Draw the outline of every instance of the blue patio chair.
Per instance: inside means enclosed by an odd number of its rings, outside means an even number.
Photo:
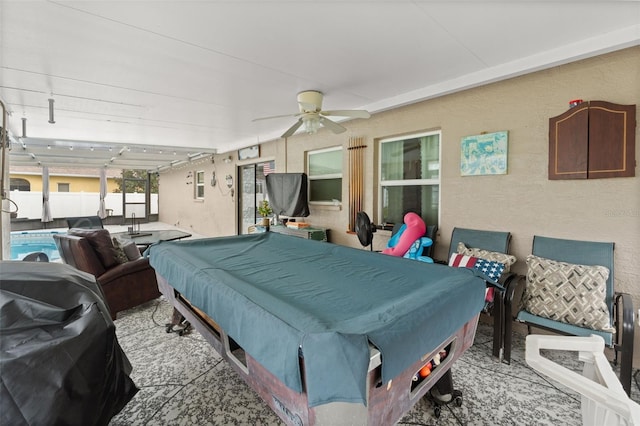
[[[505,337],[505,358],[508,362],[511,356],[512,314],[518,310],[514,320],[527,325],[529,334],[532,327],[551,331],[564,335],[581,336],[600,335],[605,340],[605,344],[615,350],[614,364],[618,363],[618,352],[621,352],[621,363],[620,380],[626,393],[630,394],[631,385],[634,335],[634,316],[631,295],[623,293],[615,293],[614,288],[614,243],[581,241],[552,238],[540,236],[534,236],[532,254],[538,257],[558,262],[562,262],[574,265],[585,265],[589,266],[598,265],[608,268],[609,272],[606,282],[605,302],[609,312],[609,324],[614,328],[616,332],[597,330],[554,320],[539,315],[535,315],[526,310],[520,308],[523,296],[526,292],[526,277],[520,277],[517,284],[507,290],[512,293],[506,295],[505,318],[510,319],[506,322]],[[567,273],[567,280],[571,275]]]
[[[451,239],[447,260],[450,259],[452,254],[457,253],[457,248],[459,243],[464,243],[467,248],[473,248],[486,250],[499,253],[508,254],[511,237],[510,232],[481,230],[461,228],[454,228]],[[494,330],[492,354],[497,358],[501,358],[504,344],[504,317],[504,293],[501,291],[495,291],[495,296],[492,309],[488,312],[493,318]],[[509,273],[504,275],[500,278],[499,282],[503,287],[508,288],[517,276],[515,274]]]

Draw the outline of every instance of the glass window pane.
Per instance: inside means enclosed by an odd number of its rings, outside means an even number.
[[[309,201],[328,201],[337,200],[341,201],[342,187],[342,178],[337,178],[335,179],[322,179],[310,181],[309,190]]]
[[[423,219],[426,225],[438,225],[439,193],[439,185],[408,185],[406,186],[386,186],[382,188],[382,223],[402,223],[404,214],[410,211],[418,213]]]
[[[314,176],[336,174],[342,174],[342,149],[324,152],[310,153],[308,157],[309,162],[308,167],[308,176]]]
[[[425,179],[438,179],[439,175],[439,134],[432,135],[395,141],[385,142],[381,143],[381,181],[396,180]]]
[[[199,185],[200,184],[204,183],[204,171],[198,171],[196,174],[196,181]]]

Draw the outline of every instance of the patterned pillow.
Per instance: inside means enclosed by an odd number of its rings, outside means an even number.
[[[120,264],[128,262],[129,260],[124,250],[124,248],[120,242],[116,237],[113,237],[112,240],[116,259]]]
[[[489,261],[484,259],[453,253],[449,261],[449,266],[456,267],[464,267],[476,269],[481,272],[493,281],[498,281],[505,267],[503,263],[493,261]],[[485,301],[492,302],[494,298],[495,287],[491,286],[487,288],[485,296]]]
[[[527,258],[527,281],[524,300],[525,309],[532,314],[562,322],[596,330],[613,331],[610,322],[610,313],[605,301],[606,293],[606,282],[609,276],[609,269],[603,266],[590,266],[565,263],[530,255]]]
[[[122,242],[115,237],[112,238],[114,248],[116,253],[116,258],[119,263],[127,263],[125,262],[136,260],[142,257],[138,248],[135,243],[131,241],[127,242]]]
[[[457,253],[464,254],[464,255],[476,257],[490,261],[494,261],[499,262],[504,264],[505,268],[503,272],[506,273],[510,271],[510,266],[514,264],[517,260],[515,256],[510,255],[503,253],[497,252],[476,248],[467,248],[463,242],[459,242],[457,246]]]

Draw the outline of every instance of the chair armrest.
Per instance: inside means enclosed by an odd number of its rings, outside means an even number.
[[[505,313],[511,321],[520,309],[526,286],[526,277],[523,275],[513,274],[509,274],[504,285],[506,289],[504,293],[504,301],[507,308]]]
[[[118,280],[123,277],[145,272],[151,269],[148,258],[142,258],[120,264],[119,264],[108,270],[97,278],[100,284],[104,286],[113,281]]]
[[[617,333],[621,332],[623,343],[630,339],[633,341],[634,333],[634,311],[632,298],[630,294],[617,292],[614,295],[614,321],[618,322],[618,317],[621,313],[622,319],[622,330],[619,329],[619,323],[617,327]],[[620,303],[622,306],[622,310],[620,310]]]
[[[634,341],[634,311],[632,299],[630,294],[616,292],[614,295],[614,311],[613,316],[615,323],[616,333],[616,342],[614,346],[616,353],[616,362],[617,360],[617,351],[621,351],[620,376],[620,380],[625,391],[629,396],[631,391],[632,365],[633,361]],[[619,321],[621,316],[622,324]],[[620,311],[620,304],[622,306]]]

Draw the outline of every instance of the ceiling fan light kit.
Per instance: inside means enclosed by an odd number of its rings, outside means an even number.
[[[298,120],[280,136],[284,138],[291,136],[302,126],[305,131],[310,134],[316,133],[322,125],[334,133],[337,134],[347,131],[345,127],[327,118],[327,116],[331,116],[357,118],[370,118],[370,112],[363,110],[342,110],[322,111],[323,92],[315,90],[306,90],[298,93],[297,98],[299,112],[295,114],[266,117],[254,119],[253,121],[291,116],[292,117],[298,117]]]

